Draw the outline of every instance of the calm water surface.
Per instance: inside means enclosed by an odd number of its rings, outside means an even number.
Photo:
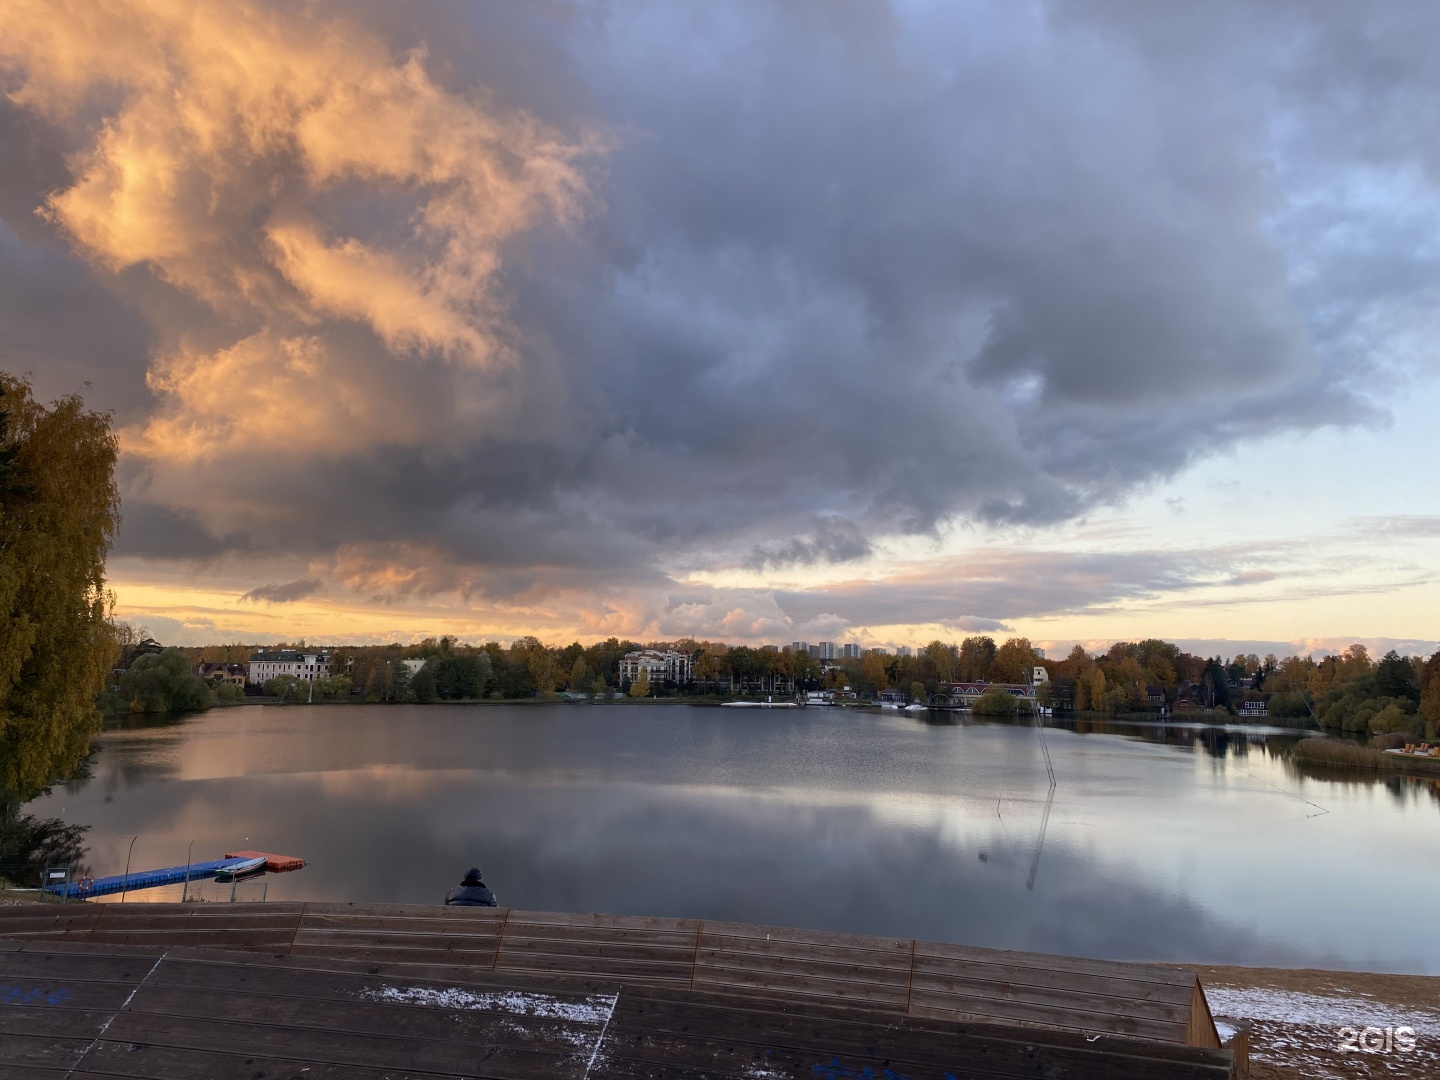
[[[1299,773],[1284,753],[1295,739],[1273,729],[1109,727],[1103,731],[917,720],[902,714],[823,709],[779,711],[619,704],[600,706],[245,706],[169,723],[106,731],[91,778],[56,789],[31,810],[91,826],[89,863],[96,875],[123,872],[132,837],[134,869],[181,864],[193,839],[195,860],[246,847],[305,857],[308,868],[240,887],[251,898],[433,903],[474,863],[505,904],[528,909],[687,916],[911,937],[1110,958],[1347,967],[1440,974],[1440,936],[1405,932],[1440,896],[1440,791],[1429,781]],[[177,890],[150,890],[126,901],[178,899]]]

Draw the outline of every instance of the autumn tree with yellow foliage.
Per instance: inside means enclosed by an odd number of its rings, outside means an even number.
[[[0,372],[0,788],[23,800],[78,769],[101,722],[95,703],[113,659],[114,639],[109,618],[112,600],[105,583],[105,560],[119,524],[119,498],[113,475],[119,449],[107,414],[89,411],[78,396],[63,397],[47,407],[33,399],[29,383]]]

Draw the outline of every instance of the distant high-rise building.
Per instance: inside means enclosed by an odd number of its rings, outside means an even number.
[[[835,659],[837,655],[837,649],[834,642],[819,642],[817,649],[812,651],[812,655],[817,652],[820,659]]]
[[[809,643],[803,642],[793,642],[791,648],[794,653],[804,653],[809,654],[811,651],[811,647]]]
[[[1038,658],[1042,660],[1046,658],[1046,651],[1042,648],[1032,647],[1032,650]]]
[[[914,656],[914,652],[911,646],[902,646],[897,649],[897,656],[904,658],[910,658]]]
[[[888,650],[882,647],[875,647],[869,650],[869,651],[875,655],[884,656],[888,655]]]
[[[780,652],[780,647],[776,645],[763,645],[760,651],[775,652]]]
[[[859,658],[862,654],[861,646],[857,643],[847,643],[842,646],[842,658]]]

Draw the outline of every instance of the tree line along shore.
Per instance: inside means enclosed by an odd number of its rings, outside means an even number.
[[[956,685],[1034,686],[1033,704],[1063,713],[1259,716],[1283,726],[1434,740],[1440,719],[1440,654],[1404,657],[1393,651],[1376,660],[1358,643],[1337,655],[1276,657],[1241,654],[1231,658],[1197,656],[1161,639],[1118,643],[1093,655],[1077,644],[1063,660],[1047,659],[1021,637],[1001,642],[979,634],[955,643],[936,641],[905,656],[879,650],[823,661],[805,651],[690,640],[642,643],[614,638],[588,645],[549,646],[532,637],[470,645],[444,636],[407,644],[348,646],[322,650],[330,673],[313,681],[282,675],[246,689],[225,683],[209,687],[192,672],[201,665],[244,664],[259,647],[239,644],[164,649],[128,662],[101,700],[106,711],[172,711],[245,700],[248,693],[288,702],[430,703],[435,701],[601,699],[616,695],[677,700],[722,700],[745,695],[843,691],[862,701],[899,694],[922,703]],[[621,658],[641,650],[688,657],[688,679],[630,680],[622,674]],[[1012,704],[989,711],[1025,709],[1031,701],[1005,694]],[[121,624],[116,633],[127,643],[141,633]],[[270,650],[312,650],[302,642],[269,646]]]

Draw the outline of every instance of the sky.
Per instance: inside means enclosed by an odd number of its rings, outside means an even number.
[[[1157,635],[1206,653],[1325,651],[1353,642],[1424,653],[1440,645],[1440,486],[1433,482],[1440,394],[1440,8],[1426,0],[1362,6],[1343,0],[1158,5],[1138,0],[651,2],[193,4],[187,0],[4,0],[0,61],[0,368],[28,374],[41,398],[76,393],[115,416],[124,520],[108,565],[119,615],[169,643],[407,641],[446,633],[468,640],[714,639],[750,643],[833,640],[891,647],[984,632],[1060,649]]]

